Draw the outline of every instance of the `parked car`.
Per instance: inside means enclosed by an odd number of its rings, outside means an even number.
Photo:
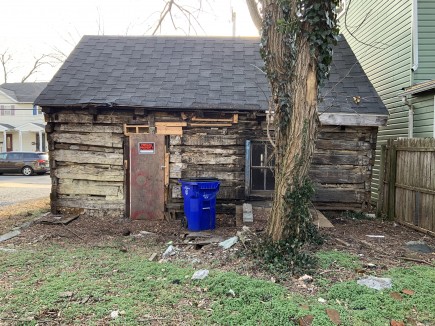
[[[44,152],[8,152],[4,153],[0,153],[0,174],[7,173],[21,173],[26,176],[32,175],[35,173],[40,175],[44,174],[49,171],[49,167],[48,154]]]

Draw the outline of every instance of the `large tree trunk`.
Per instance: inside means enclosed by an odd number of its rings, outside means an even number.
[[[292,41],[296,51],[285,45],[289,40],[284,38],[282,32],[278,30],[276,23],[283,20],[283,13],[277,1],[266,0],[264,8],[263,44],[264,58],[266,62],[266,68],[270,82],[272,94],[271,108],[275,113],[275,189],[273,206],[267,231],[273,241],[278,241],[288,236],[297,237],[305,225],[301,225],[301,221],[287,221],[293,206],[285,197],[296,188],[302,186],[307,176],[313,152],[317,126],[317,91],[316,64],[314,56],[310,54],[310,46],[305,35],[299,33]],[[292,0],[290,15],[296,19],[296,0]],[[288,58],[292,58],[290,64]]]

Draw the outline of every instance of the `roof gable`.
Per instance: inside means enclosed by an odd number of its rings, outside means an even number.
[[[5,83],[0,86],[0,91],[2,92],[14,101],[17,102],[29,103],[33,103],[36,98],[47,85],[49,83],[41,82],[33,83]]]

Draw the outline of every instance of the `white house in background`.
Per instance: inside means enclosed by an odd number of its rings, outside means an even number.
[[[33,102],[45,87],[48,83],[5,83],[0,86],[0,152],[15,151],[46,151],[47,147],[45,132],[45,123],[43,114],[40,107],[34,106]]]

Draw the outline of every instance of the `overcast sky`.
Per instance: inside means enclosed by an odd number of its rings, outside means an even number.
[[[77,0],[73,1],[55,0],[1,0],[0,37],[0,54],[7,50],[13,58],[8,67],[14,70],[9,74],[8,82],[20,82],[22,77],[31,69],[36,57],[54,52],[58,49],[68,54],[83,35],[94,35],[98,33],[108,35],[151,35],[161,12],[165,5],[166,0]],[[202,28],[195,24],[196,32],[192,29],[189,31],[187,22],[180,12],[174,11],[174,19],[178,30],[174,29],[169,18],[157,34],[168,35],[221,35],[232,36],[231,7],[236,13],[236,36],[255,36],[257,32],[250,19],[245,0],[202,0],[177,0],[197,15]],[[58,68],[52,68],[45,66],[39,73],[34,75],[29,81],[49,81]],[[2,71],[0,71],[0,84],[4,80]],[[202,11],[198,13],[200,1]]]

